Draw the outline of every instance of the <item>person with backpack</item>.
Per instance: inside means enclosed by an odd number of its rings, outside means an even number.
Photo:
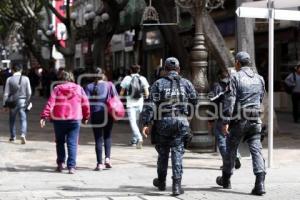
[[[295,123],[297,123],[299,119],[299,112],[300,94],[300,61],[295,68],[295,71],[289,74],[284,81],[285,86],[286,90],[287,93],[291,94],[293,111],[293,119]]]
[[[147,137],[150,133],[151,135],[152,144],[155,144],[155,148],[158,154],[157,167],[157,178],[154,178],[153,185],[161,191],[166,190],[166,181],[168,166],[169,155],[171,151],[172,171],[172,177],[173,181],[172,190],[172,195],[177,196],[184,193],[183,189],[181,187],[181,183],[183,171],[182,161],[184,152],[184,143],[189,133],[189,125],[188,116],[191,114],[189,110],[190,106],[196,107],[198,100],[197,92],[191,82],[179,75],[180,68],[178,59],[174,57],[166,58],[165,67],[166,75],[154,82],[151,88],[149,98],[149,103],[145,104],[141,118],[143,126],[143,134]],[[155,127],[155,132],[152,132],[153,127]]]
[[[126,98],[127,102],[126,104],[128,113],[128,116],[130,124],[132,131],[132,138],[129,145],[136,146],[137,149],[141,149],[142,147],[143,142],[143,138],[139,129],[137,121],[138,117],[142,110],[144,102],[144,95],[146,99],[149,95],[149,84],[146,78],[143,76],[139,74],[140,70],[140,66],[135,64],[130,67],[130,72],[131,74],[125,77],[121,83],[121,90],[120,94],[121,96],[125,96],[125,92],[127,92]]]
[[[27,126],[27,116],[26,109],[31,96],[32,92],[29,79],[27,76],[22,75],[22,70],[23,66],[20,64],[15,64],[11,67],[13,75],[6,80],[3,98],[3,106],[7,111],[9,108],[9,119],[10,133],[10,137],[9,142],[15,142],[16,138],[16,129],[15,122],[18,114],[20,118],[20,124],[21,144],[26,144]]]

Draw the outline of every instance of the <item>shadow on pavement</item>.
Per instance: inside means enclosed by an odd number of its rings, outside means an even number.
[[[249,193],[239,192],[235,192],[237,191],[223,189],[222,187],[217,187],[201,188],[188,188],[184,187],[182,188],[186,191],[193,191],[200,192],[198,191],[208,192],[212,192],[227,193],[236,194],[240,195],[253,196],[253,195]]]
[[[10,165],[12,166],[3,167],[5,168],[0,168],[0,172],[5,172],[3,171],[10,172],[37,172],[54,173],[59,173],[55,171],[56,167],[55,165],[51,166],[37,166],[19,165]],[[93,169],[92,168],[82,167],[77,167],[76,170],[82,170],[93,171]],[[67,169],[66,169],[63,171],[67,172]]]
[[[85,188],[79,187],[65,186],[58,188],[61,190],[68,191],[72,191],[91,192],[95,192],[114,193],[125,193],[129,196],[137,196],[141,195],[154,196],[170,196],[163,193],[159,193],[159,191],[154,187],[133,186],[127,185],[122,185],[118,188]],[[131,194],[136,194],[134,195],[129,195]],[[108,195],[111,196],[115,196],[113,195]],[[122,196],[124,195],[119,195]]]

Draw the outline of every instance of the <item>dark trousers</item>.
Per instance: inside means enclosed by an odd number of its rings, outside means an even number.
[[[105,158],[110,158],[111,152],[112,139],[111,134],[113,126],[113,120],[111,117],[107,116],[106,120],[105,118],[105,114],[102,112],[95,112],[97,113],[93,113],[91,117],[91,121],[93,126],[93,130],[95,142],[95,149],[97,161],[97,164],[103,164],[102,157],[103,140],[104,140]]]
[[[256,175],[265,172],[265,161],[262,154],[262,145],[260,140],[261,136],[260,134],[261,130],[261,124],[257,122],[254,122],[246,120],[241,120],[241,121],[230,124],[230,134],[228,140],[227,139],[228,145],[228,150],[226,155],[223,159],[223,172],[229,174],[233,174],[233,169],[235,165],[235,161],[239,144],[243,137],[246,137],[250,153],[252,158],[253,172]]]
[[[293,118],[295,122],[297,122],[299,118],[299,109],[300,93],[294,93],[292,94],[292,98],[293,114]]]
[[[174,146],[157,145],[155,146],[157,153],[158,151],[157,170],[158,177],[160,177],[165,178],[167,175],[168,163],[170,151],[171,151],[172,171],[173,178],[177,179],[182,177],[183,171],[182,161],[184,153],[184,145],[182,144],[178,144],[180,145]]]
[[[67,148],[68,154],[67,165],[68,169],[77,167],[76,166],[76,162],[77,152],[78,142],[80,127],[80,121],[74,120],[61,120],[57,121],[53,121],[55,134],[56,142],[57,160],[57,164],[64,163],[66,158],[65,147],[65,143],[67,143]]]

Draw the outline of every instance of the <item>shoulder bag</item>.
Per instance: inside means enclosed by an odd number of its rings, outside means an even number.
[[[8,98],[5,103],[4,107],[6,107],[12,109],[16,107],[17,105],[17,100],[19,99],[12,99],[10,98],[14,96],[12,95],[14,95],[19,91],[22,79],[22,74],[19,79],[18,87],[16,91],[10,94]],[[8,82],[8,86],[9,88],[9,84]]]
[[[108,95],[106,103],[107,105],[107,109],[110,116],[116,121],[121,119],[124,118],[125,114],[125,111],[124,106],[117,94],[113,90],[113,86],[111,82],[108,82]]]

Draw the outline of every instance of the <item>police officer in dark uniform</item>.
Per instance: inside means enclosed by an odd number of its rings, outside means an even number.
[[[197,94],[194,87],[191,82],[179,76],[179,62],[175,57],[166,58],[165,65],[166,75],[158,80],[152,85],[148,103],[144,105],[143,111],[141,115],[141,120],[144,126],[143,133],[146,137],[150,132],[150,127],[152,127],[151,139],[158,153],[157,170],[158,177],[153,180],[153,185],[163,192],[166,188],[166,180],[168,165],[169,153],[171,152],[173,178],[172,194],[176,196],[184,193],[181,187],[182,172],[183,174],[182,160],[184,152],[184,143],[189,133],[189,123],[187,117],[189,113],[188,104],[192,106],[196,105],[197,101]]]
[[[249,54],[245,52],[239,52],[236,56],[236,62],[235,64],[237,72],[232,75],[230,82],[230,92],[225,95],[223,115],[223,133],[228,136],[228,152],[223,161],[223,169],[222,176],[216,178],[217,184],[226,189],[231,189],[231,185],[230,178],[233,172],[238,145],[242,139],[248,143],[249,149],[252,157],[253,171],[256,177],[255,185],[252,191],[252,194],[257,195],[261,195],[266,194],[264,184],[265,176],[266,172],[265,167],[265,161],[261,152],[262,148],[260,132],[261,134],[262,123],[260,118],[261,110],[261,106],[265,91],[264,79],[250,68],[251,64]]]
[[[209,127],[212,127],[216,140],[218,148],[222,158],[224,158],[226,154],[227,150],[227,137],[223,134],[222,129],[223,122],[222,118],[220,114],[222,107],[224,103],[224,99],[225,93],[229,91],[229,87],[230,77],[228,71],[221,68],[218,72],[218,81],[214,83],[211,90],[209,94],[211,102],[215,103],[217,110],[213,111],[218,113],[218,114],[214,120],[210,120],[209,123]],[[240,157],[239,151],[237,151],[237,154],[235,162],[235,169],[239,169],[241,166]],[[223,166],[221,166],[221,169],[223,169]]]

